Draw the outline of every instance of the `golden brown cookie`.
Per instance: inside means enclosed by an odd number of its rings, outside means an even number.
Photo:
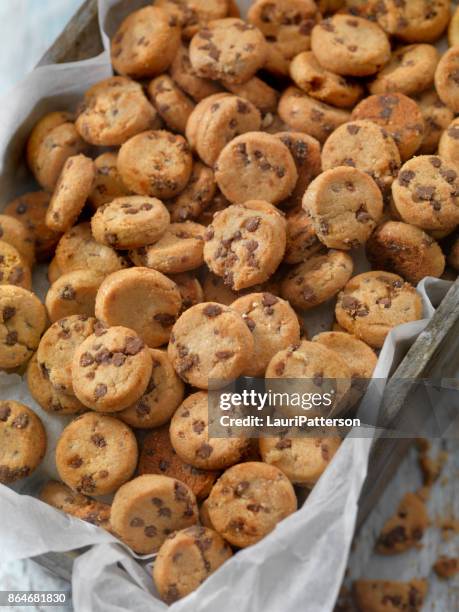
[[[29,476],[38,466],[45,455],[47,443],[46,431],[39,417],[28,407],[17,401],[4,399],[0,401],[0,483],[8,484]]]
[[[118,155],[117,166],[123,182],[130,190],[139,195],[147,195],[161,199],[175,196],[184,189],[191,175],[192,167],[192,157],[188,145],[183,137],[163,130],[151,130],[136,135],[123,144]]]
[[[166,70],[172,61],[180,45],[180,30],[176,19],[171,17],[167,12],[155,6],[147,6],[129,14],[123,21],[111,41],[111,56],[113,67],[117,73],[137,79],[155,76]]]
[[[18,367],[26,362],[36,349],[47,323],[47,319],[45,307],[33,293],[21,287],[10,285],[0,285],[0,368],[7,369]]]
[[[347,331],[353,334],[374,348],[381,348],[387,335],[395,326],[422,318],[422,301],[420,296],[413,287],[396,274],[379,271],[361,273],[350,280],[339,295],[335,312],[338,323]]]
[[[190,42],[189,55],[192,67],[198,76],[218,80],[237,83],[243,83],[249,80],[262,67],[265,62],[267,52],[265,38],[258,28],[237,18],[226,18],[212,21],[200,29]]]
[[[171,534],[162,545],[156,558],[153,570],[153,579],[162,600],[169,605],[180,599],[199,587],[202,582],[232,556],[232,549],[216,531],[200,526],[194,526]]]
[[[274,273],[281,261],[286,248],[286,223],[281,214],[269,203],[262,201],[247,201],[243,204],[231,206],[216,214],[211,224],[207,229],[205,234],[204,259],[210,270],[222,278],[233,289],[238,290],[250,287],[264,282]]]
[[[284,261],[289,264],[296,264],[305,261],[310,257],[322,249],[322,244],[319,240],[315,231],[311,218],[302,207],[297,209],[293,209],[287,213],[286,217],[287,225],[287,241]]]
[[[56,451],[56,464],[59,475],[63,482],[77,492],[89,495],[102,495],[115,492],[120,486],[132,477],[137,463],[138,450],[135,436],[129,427],[113,417],[89,412],[73,420],[63,431],[57,442]]]
[[[171,421],[169,430],[171,443],[175,451],[183,461],[197,468],[208,470],[219,470],[224,469],[242,461],[248,453],[249,439],[245,438],[227,437],[209,438],[209,428],[214,416],[209,412],[208,401],[208,394],[202,390],[187,397],[174,414]]]
[[[117,168],[117,153],[108,152],[100,155],[94,160],[95,170],[95,176],[91,193],[89,194],[88,199],[93,209],[96,209],[104,204],[111,202],[113,199],[129,195],[130,193],[123,183]]]
[[[90,144],[100,146],[116,146],[122,144],[131,137],[154,126],[156,119],[156,113],[144,94],[141,85],[128,78],[115,76],[97,83],[85,92],[84,98],[75,125],[82,138]]]
[[[351,257],[343,251],[331,250],[325,252],[321,251],[310,255],[306,260],[293,267],[285,276],[281,285],[281,296],[290,302],[292,306],[301,310],[307,310],[327,301],[337,294],[349,280],[353,271],[353,262]]]
[[[155,244],[130,251],[129,256],[136,265],[152,268],[165,274],[175,274],[193,270],[201,266],[203,262],[204,237],[205,229],[202,225],[189,221],[181,223],[171,223],[165,233]]]
[[[182,300],[182,311],[183,311],[191,307],[204,301],[204,294],[199,280],[194,276],[192,272],[185,272],[178,274],[170,275],[169,277],[178,287]]]
[[[415,101],[401,93],[394,93],[369,96],[361,101],[354,109],[352,113],[352,120],[368,119],[383,127],[394,140],[399,148],[400,155],[402,162],[408,159],[420,148],[424,135],[424,120],[420,109]]]
[[[166,538],[175,531],[191,526],[197,522],[197,507],[195,497],[190,489],[183,483],[175,479],[160,475],[142,475],[125,484],[117,491],[112,504],[111,520],[113,528],[120,538],[136,552],[142,554],[148,554],[157,551]]]
[[[279,351],[300,342],[300,328],[297,315],[288,302],[269,293],[251,293],[237,299],[231,304],[231,308],[240,313],[247,326],[252,333],[254,341],[254,352],[252,360],[244,372],[245,376],[263,376],[271,358]]]
[[[0,240],[0,285],[15,285],[30,290],[32,286],[31,270],[24,258],[16,248],[7,242]]]
[[[445,258],[439,245],[432,237],[419,228],[405,223],[393,221],[387,221],[378,227],[372,235],[366,245],[366,249],[368,258],[375,269],[382,269],[397,273],[414,285],[427,276],[440,277],[443,273],[445,265]]]
[[[91,220],[91,230],[96,241],[114,248],[125,250],[152,244],[161,238],[170,224],[169,212],[161,201],[155,198],[143,196],[126,196],[121,198],[117,198],[99,207]]]
[[[183,380],[201,389],[207,389],[210,384],[227,382],[241,375],[249,363],[253,355],[254,343],[252,335],[241,316],[236,311],[216,303],[208,302],[194,306],[184,312],[173,327],[168,348],[168,355],[176,371]],[[218,336],[218,340],[209,340]]]
[[[396,0],[384,0],[376,5],[376,14],[378,22],[386,32],[406,42],[432,42],[438,39],[444,30],[449,20],[449,0],[411,0],[407,2],[400,2]]]
[[[423,116],[425,127],[424,135],[422,143],[418,150],[419,154],[432,154],[436,153],[442,134],[453,120],[454,116],[452,112],[440,99],[434,89],[423,93],[417,100],[420,109]],[[443,153],[439,151],[442,157]]]
[[[459,169],[459,123],[458,119],[453,119],[446,127],[439,140],[438,147],[438,155],[447,163]]]
[[[224,147],[219,156],[215,168],[215,177],[218,185],[223,194],[234,204],[254,199],[264,200],[273,204],[277,204],[291,195],[296,184],[298,176],[294,160],[287,146],[282,143],[276,136],[260,132],[249,132],[235,138]]]
[[[32,232],[26,225],[26,224],[11,216],[4,214],[0,214],[0,240],[9,244],[17,250],[27,266],[31,268],[35,262],[35,240]]]
[[[184,134],[188,118],[195,106],[194,102],[188,97],[168,75],[163,74],[151,81],[148,87],[148,94],[161,118],[172,131]]]
[[[371,378],[377,363],[377,355],[369,346],[351,334],[339,331],[331,331],[329,332],[323,332],[318,334],[312,338],[312,342],[317,342],[339,354],[345,361],[351,372],[352,379],[367,379]]]
[[[277,108],[278,94],[276,90],[271,87],[264,81],[258,77],[255,76],[245,82],[240,84],[224,82],[224,85],[230,92],[252,103],[263,115],[267,113],[275,113]]]
[[[109,275],[102,283],[97,294],[95,310],[97,318],[108,326],[122,325],[136,331],[146,344],[153,348],[165,344],[169,339],[172,326],[179,314],[182,304],[181,295],[175,283],[158,271],[142,267],[134,267],[126,270],[122,270]]]
[[[298,88],[291,86],[286,89],[281,96],[279,103],[278,112],[280,117],[290,129],[299,132],[304,132],[315,138],[321,143],[340,125],[350,120],[350,115],[347,110],[336,108],[311,97]]]
[[[147,434],[143,441],[142,448],[139,460],[138,472],[140,475],[145,474],[157,474],[171,477],[185,483],[194,493],[198,500],[206,498],[209,494],[214,483],[218,475],[218,471],[206,470],[195,467],[183,461],[177,454],[170,441],[169,426],[167,425],[155,429]]]
[[[297,510],[297,501],[293,487],[282,471],[275,467],[259,462],[247,462],[229,468],[216,483],[209,497],[208,508],[210,519],[216,531],[233,545],[242,548],[256,543],[274,529],[277,523]]]
[[[222,91],[222,89],[219,84],[209,79],[202,78],[196,75],[193,69],[190,61],[188,48],[181,44],[174,58],[170,67],[170,74],[173,79],[185,93],[192,97],[197,103],[207,97]]]
[[[25,226],[32,234],[34,240],[37,259],[41,261],[49,258],[52,254],[61,234],[46,227],[45,220],[51,195],[43,191],[26,193],[7,204],[3,212],[7,215],[11,216],[22,222]]]
[[[193,165],[193,169],[188,184],[180,194],[166,202],[167,207],[170,213],[172,222],[176,222],[193,221],[197,220],[210,204],[215,196],[217,189],[213,170],[197,160]]]
[[[65,317],[72,315],[81,315],[89,317],[94,317],[96,296],[105,275],[91,269],[84,270],[82,269],[60,275],[58,279],[53,282],[46,295],[45,303],[49,318],[51,322],[55,322]]]

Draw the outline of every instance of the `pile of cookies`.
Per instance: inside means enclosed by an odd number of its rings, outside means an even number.
[[[255,0],[243,21],[233,0],[158,0],[126,17],[110,42],[114,76],[89,88],[74,115],[66,109],[47,114],[34,126],[26,146],[27,163],[40,189],[8,202],[0,218],[0,367],[11,372],[26,368],[31,396],[52,415],[76,415],[59,438],[55,457],[62,483],[49,482],[41,492],[44,502],[111,531],[138,553],[158,553],[153,576],[161,598],[170,603],[192,591],[238,549],[256,543],[298,507],[294,486],[312,488],[340,446],[337,437],[246,439],[208,437],[207,392],[211,381],[227,382],[241,375],[278,378],[338,379],[370,378],[380,349],[392,327],[422,318],[422,301],[414,286],[425,276],[453,278],[459,267],[459,123],[458,47],[452,46],[441,58],[433,43],[443,34],[451,15],[446,0],[404,2],[345,0]],[[32,473],[46,453],[46,432],[38,416],[25,405],[6,399],[0,402],[0,482],[11,483]],[[331,300],[336,300],[334,328],[308,340],[303,314]],[[44,304],[31,292],[31,270],[35,262],[47,262],[50,285]],[[354,275],[354,254],[364,245],[373,270]],[[457,19],[451,22],[451,40],[457,38]],[[111,505],[96,498],[114,493]]]

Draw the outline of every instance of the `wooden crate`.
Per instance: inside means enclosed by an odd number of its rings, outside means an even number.
[[[440,306],[427,328],[427,333],[421,335],[409,350],[394,374],[393,378],[416,379],[434,377],[448,377],[445,368],[459,365],[459,279],[457,279]],[[67,62],[85,59],[95,56],[103,50],[99,29],[97,10],[97,0],[86,0],[50,48],[41,59],[38,65]],[[407,438],[399,439],[384,438],[376,441],[372,451],[368,474],[361,497],[357,528],[361,527],[381,495],[413,441]],[[393,386],[389,383],[385,391],[383,401],[383,418],[380,425],[388,428],[397,426],[406,411],[410,410],[410,401],[408,389],[404,394],[393,394]],[[70,580],[73,560],[78,552],[70,553],[50,553],[33,558],[34,560],[59,576]],[[452,355],[446,366],[444,357],[446,350]]]

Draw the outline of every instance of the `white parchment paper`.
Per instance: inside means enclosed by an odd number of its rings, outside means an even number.
[[[301,508],[277,526],[274,532],[256,545],[239,552],[213,575],[195,592],[172,606],[173,611],[266,612],[325,612],[332,610],[344,573],[356,519],[359,495],[366,475],[371,442],[369,438],[349,438],[344,441],[329,467]],[[76,612],[108,612],[143,610],[159,611],[168,608],[158,598],[149,574],[151,565],[140,560],[108,533],[89,524],[65,515],[34,498],[42,483],[56,476],[54,450],[57,438],[70,418],[46,414],[30,397],[25,381],[18,376],[0,373],[0,399],[17,399],[31,406],[44,421],[48,434],[48,452],[42,465],[32,476],[10,487],[0,485],[0,545],[4,562],[27,558],[52,551],[59,552],[91,547],[76,558],[72,580],[73,601]],[[123,15],[148,2],[132,0],[99,0],[99,16],[105,51],[96,58],[80,62],[38,68],[0,101],[0,166],[1,208],[10,198],[26,191],[30,187],[22,156],[25,139],[35,121],[46,112],[75,106],[88,86],[112,74],[107,47],[109,39]],[[426,278],[419,287],[424,303],[424,320],[393,329],[382,349],[374,377],[383,378],[391,372],[432,316],[436,306],[448,290],[450,283]],[[330,304],[305,320],[310,335],[329,327],[332,309]],[[42,293],[46,283],[42,270],[34,278],[35,286]],[[366,265],[360,256],[355,266],[360,272]],[[248,2],[240,2],[242,9]]]

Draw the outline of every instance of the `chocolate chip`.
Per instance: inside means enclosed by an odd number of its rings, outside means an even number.
[[[15,418],[12,422],[12,426],[18,429],[24,429],[28,426],[29,422],[29,416],[26,414],[22,413],[16,417]]]
[[[96,399],[103,397],[107,394],[108,389],[106,384],[100,383],[95,387],[94,395]]]
[[[242,481],[235,487],[234,492],[235,496],[240,497],[242,497],[244,493],[249,489],[250,483],[247,481]]]
[[[414,172],[410,170],[404,170],[399,173],[398,180],[399,184],[407,188],[413,178],[415,178],[415,172]]]
[[[188,490],[184,485],[177,481],[175,481],[174,486],[174,495],[176,500],[182,502],[187,502],[189,501],[189,497]]]
[[[6,334],[5,344],[8,346],[12,346],[16,344],[18,340],[18,333],[15,331],[11,331]]]
[[[96,433],[91,436],[91,440],[97,447],[102,448],[107,446],[107,444],[105,438],[101,435]]]
[[[261,219],[260,217],[251,217],[244,222],[244,226],[247,231],[252,232],[256,231],[260,225]]]
[[[144,347],[144,342],[138,337],[128,337],[126,340],[124,352],[128,355],[133,356],[139,353]]]
[[[111,363],[116,367],[120,367],[124,364],[126,360],[126,357],[123,353],[119,352],[115,352],[111,357]]]
[[[260,512],[262,510],[262,506],[260,504],[256,503],[251,503],[253,504],[249,504],[246,506],[249,511],[256,513]]]
[[[0,406],[0,421],[5,422],[6,422],[9,417],[11,413],[11,409],[9,405],[7,404],[3,404],[5,405]]]
[[[68,463],[69,467],[76,469],[80,467],[83,463],[82,457],[76,456],[71,459],[70,459]]]
[[[217,360],[220,361],[225,361],[233,357],[235,352],[227,350],[226,351],[222,350],[221,351],[217,351],[215,354]]]
[[[278,362],[275,367],[275,371],[276,375],[280,376],[284,373],[285,369],[285,363],[283,362]]]
[[[206,459],[211,455],[213,451],[213,447],[207,443],[203,443],[196,451],[196,456],[197,456],[202,459]]]
[[[209,318],[214,318],[221,314],[222,314],[223,310],[220,306],[213,304],[209,304],[204,307],[203,311],[203,314]]]
[[[369,221],[373,220],[372,219],[371,215],[367,212],[365,205],[361,205],[357,211],[356,212],[356,218],[359,222],[363,223]]]
[[[200,420],[196,420],[198,421],[193,421],[192,427],[194,432],[198,434],[200,434],[204,431],[205,427],[205,425],[204,421]]]
[[[159,469],[163,472],[167,471],[167,470],[170,466],[170,462],[169,462],[166,460],[163,459],[159,461]]]
[[[278,441],[275,446],[277,450],[282,450],[293,447],[292,446],[292,441],[288,439],[282,439]]]
[[[144,532],[145,536],[149,537],[153,537],[157,535],[157,528],[153,525],[149,525],[144,528]]]
[[[61,299],[66,300],[74,300],[76,296],[76,293],[74,289],[71,285],[67,285],[61,290],[60,295]]]
[[[80,358],[80,362],[79,362],[81,367],[87,367],[93,364],[94,362],[94,357],[88,352],[86,352],[82,354]]]
[[[5,322],[9,320],[16,315],[16,307],[6,306],[3,310],[2,317],[3,315],[3,321]]]
[[[392,303],[390,298],[386,297],[384,297],[376,300],[376,303],[381,305],[386,309],[390,308],[391,304]]]

